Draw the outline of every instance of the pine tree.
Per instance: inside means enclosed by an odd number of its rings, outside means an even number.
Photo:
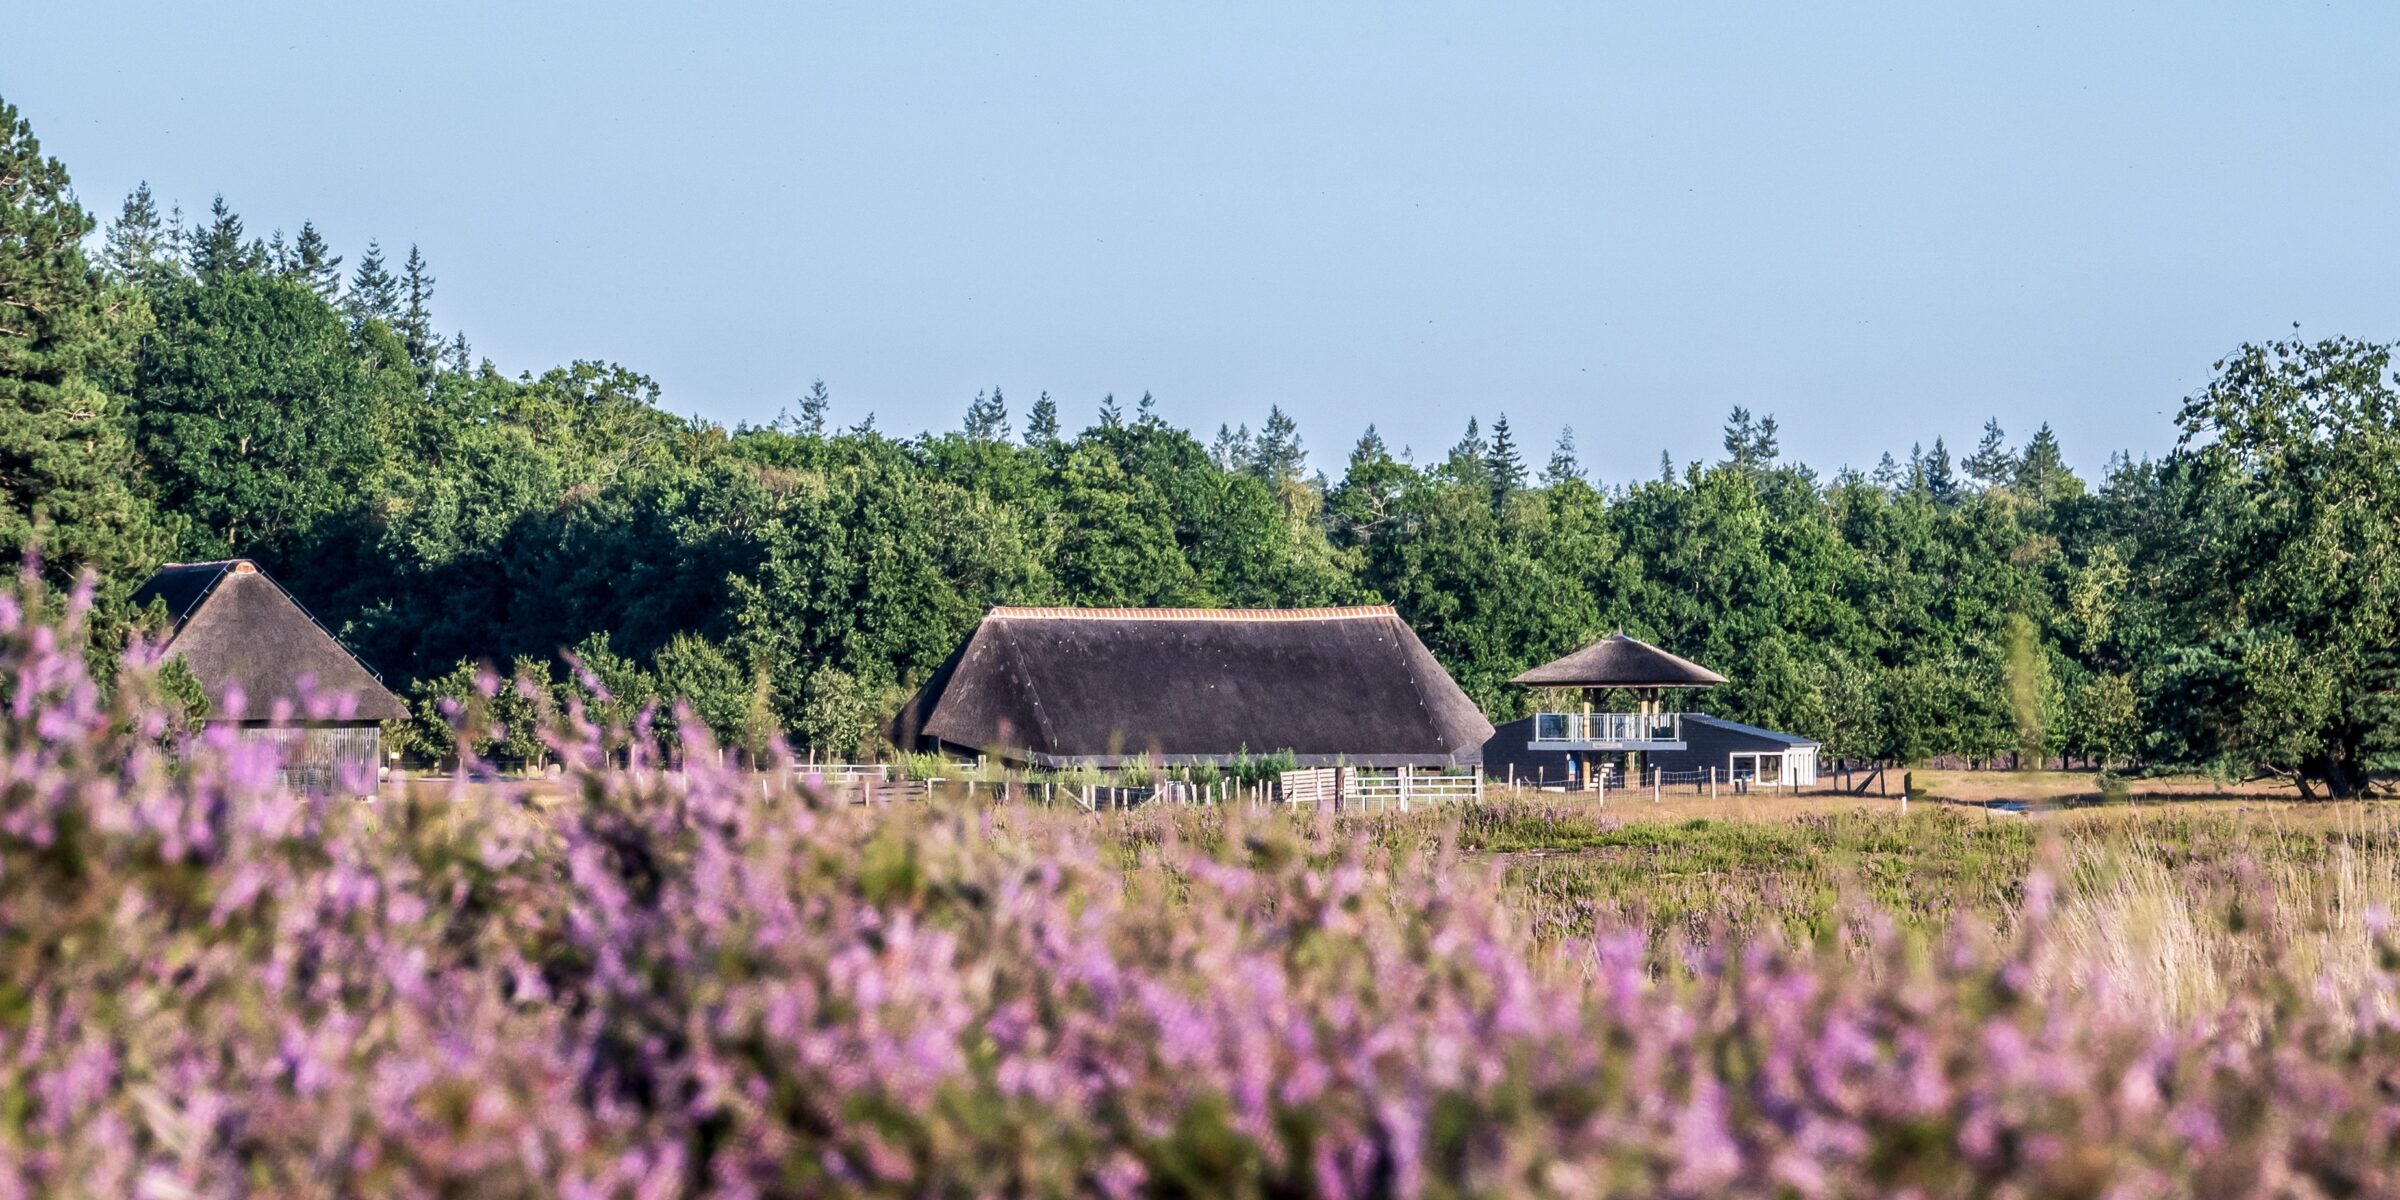
[[[311,288],[319,297],[332,304],[338,301],[341,288],[340,266],[343,257],[330,253],[330,247],[310,221],[305,221],[293,245],[292,265],[287,273]]]
[[[262,264],[280,275],[290,276],[293,265],[291,250],[279,226],[272,233],[266,248],[266,255]]]
[[[104,594],[114,600],[155,563],[162,546],[150,510],[133,489],[137,473],[120,388],[134,330],[118,322],[119,300],[87,257],[82,242],[96,222],[75,201],[68,173],[58,160],[44,157],[29,124],[6,101],[0,101],[0,539],[12,553],[39,534],[46,569],[62,581],[88,569],[99,574]]]
[[[243,223],[219,193],[212,202],[210,223],[194,238],[190,253],[192,271],[203,280],[214,281],[229,275],[249,272],[259,268],[264,255],[243,241]]]
[[[399,283],[387,269],[378,243],[371,240],[352,278],[345,304],[346,312],[354,326],[362,326],[370,320],[380,320],[390,324],[397,320],[399,313]]]
[[[988,393],[979,392],[967,410],[963,432],[968,439],[976,441],[1006,441],[1012,435],[1004,398],[1000,387],[996,385]]]
[[[404,267],[402,293],[404,304],[395,327],[411,362],[417,369],[421,379],[429,379],[438,360],[442,344],[433,329],[430,307],[435,280],[417,246],[412,243]]]
[[[1673,463],[1670,453],[1662,448],[1660,460],[1660,482],[1665,485],[1672,486],[1677,482]]]
[[[452,373],[463,376],[471,373],[473,366],[471,347],[462,329],[456,332],[445,352],[446,367]]]
[[[1258,435],[1252,460],[1252,473],[1272,484],[1281,484],[1301,478],[1305,470],[1306,454],[1294,420],[1275,404]]]
[[[1937,436],[1931,452],[1924,455],[1918,463],[1916,475],[1923,493],[1937,503],[1946,503],[1956,498],[1959,486],[1953,469],[1951,456],[1943,439]]]
[[[1044,447],[1055,443],[1061,438],[1056,404],[1045,390],[1029,411],[1024,443],[1030,447]]]
[[[1221,423],[1210,451],[1212,459],[1220,469],[1229,472],[1249,470],[1255,457],[1255,439],[1245,423],[1234,429]]]
[[[123,281],[139,283],[155,281],[161,276],[166,254],[165,232],[149,186],[144,180],[126,199],[117,218],[108,228],[103,253],[103,261],[114,277]]]
[[[165,244],[165,259],[174,271],[181,271],[185,263],[189,235],[181,208],[178,202],[171,209],[166,223]]]
[[[1747,407],[1735,406],[1724,428],[1723,446],[1731,463],[1737,466],[1754,469],[1768,467],[1779,456],[1778,427],[1773,415],[1755,419]]]
[[[824,379],[818,378],[813,381],[809,390],[801,399],[801,413],[796,424],[796,432],[806,436],[824,436],[830,404],[830,394]]]
[[[1889,451],[1884,451],[1871,477],[1874,484],[1888,492],[1897,491],[1908,479],[1908,475]]]
[[[2008,449],[2005,433],[1996,418],[1987,419],[1977,449],[1963,460],[1963,469],[1978,488],[1988,489],[2012,482],[2017,473],[2017,456]]]
[[[2045,422],[2029,440],[2018,458],[2014,484],[2019,491],[2042,503],[2052,503],[2081,494],[2083,485],[2064,461],[2062,445],[2049,425]]]
[[[1452,447],[1451,454],[1452,458],[1471,458],[1481,462],[1488,453],[1488,443],[1482,434],[1478,420],[1474,416],[1470,416],[1462,439]]]
[[[1563,427],[1542,475],[1542,481],[1545,485],[1554,487],[1584,477],[1579,461],[1572,426]]]
[[[1513,437],[1507,418],[1503,412],[1495,421],[1485,461],[1495,508],[1504,507],[1510,497],[1522,488],[1526,475],[1526,469]]]

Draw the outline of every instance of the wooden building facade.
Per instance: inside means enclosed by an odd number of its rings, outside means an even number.
[[[381,722],[406,718],[406,705],[279,585],[250,561],[240,559],[165,566],[135,594],[136,607],[163,606],[167,618],[165,652],[185,661],[212,703],[205,722],[234,726],[242,739],[275,742],[287,781],[294,787],[329,793],[349,780],[372,790],[382,763]]]
[[[1277,610],[994,608],[891,724],[895,745],[965,756],[988,755],[1041,768],[1218,765],[1287,752],[1300,767],[1439,768],[1475,765],[1493,727],[1390,606]]]

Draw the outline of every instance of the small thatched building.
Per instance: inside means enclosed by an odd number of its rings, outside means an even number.
[[[1280,610],[994,608],[892,723],[894,742],[906,748],[995,757],[1037,767],[1231,764],[1241,757],[1290,752],[1301,766],[1436,767],[1475,764],[1493,727],[1391,607],[1374,606]]]
[[[287,777],[296,785],[325,791],[336,785],[346,767],[373,781],[381,759],[380,722],[407,717],[404,703],[272,579],[246,559],[164,566],[134,596],[138,608],[159,601],[168,615],[166,653],[181,658],[204,688],[212,704],[206,722],[236,725],[244,737],[280,742]],[[313,714],[306,697],[319,697]]]

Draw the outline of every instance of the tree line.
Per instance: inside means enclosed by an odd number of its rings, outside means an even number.
[[[398,264],[375,242],[346,262],[311,223],[260,238],[222,198],[191,220],[138,187],[103,229],[15,111],[0,102],[0,537],[38,548],[52,576],[98,575],[104,632],[139,628],[127,598],[159,562],[249,556],[280,578],[419,711],[403,737],[425,754],[445,755],[452,708],[534,703],[513,688],[484,700],[475,676],[495,666],[631,719],[653,701],[680,700],[726,744],[757,746],[778,735],[838,755],[874,750],[879,723],[994,604],[1270,606],[1390,602],[1496,720],[1535,703],[1508,678],[1618,628],[1713,666],[1733,681],[1703,699],[1718,714],[1822,738],[1830,756],[1901,761],[1940,755],[2281,775],[2348,795],[2392,763],[2400,634],[2400,394],[2387,344],[2341,338],[2241,346],[2179,410],[2176,449],[2079,478],[2047,425],[2015,441],[1994,421],[1964,455],[1942,442],[1827,475],[1783,456],[1774,419],[1736,408],[1711,461],[1662,462],[1654,479],[1594,480],[1566,430],[1537,467],[1505,415],[1469,419],[1458,443],[1421,461],[1367,429],[1334,471],[1322,471],[1282,410],[1205,440],[1164,420],[1150,395],[1073,419],[1046,393],[1021,409],[997,386],[967,400],[958,429],[899,437],[843,412],[820,380],[769,424],[726,426],[670,413],[651,379],[614,363],[582,362],[508,375],[435,323],[433,269],[413,245]],[[660,704],[656,735],[672,736],[675,705]]]

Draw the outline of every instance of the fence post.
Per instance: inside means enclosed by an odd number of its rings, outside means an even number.
[[[1650,773],[1652,782],[1653,798],[1654,803],[1660,799],[1661,774],[1658,768],[1650,767]]]
[[[1404,813],[1409,812],[1410,783],[1411,767],[1404,764],[1399,769],[1399,783],[1398,796],[1400,811]]]
[[[1712,764],[1708,769],[1708,794],[1713,800],[1717,795],[1717,782],[1715,769]]]

